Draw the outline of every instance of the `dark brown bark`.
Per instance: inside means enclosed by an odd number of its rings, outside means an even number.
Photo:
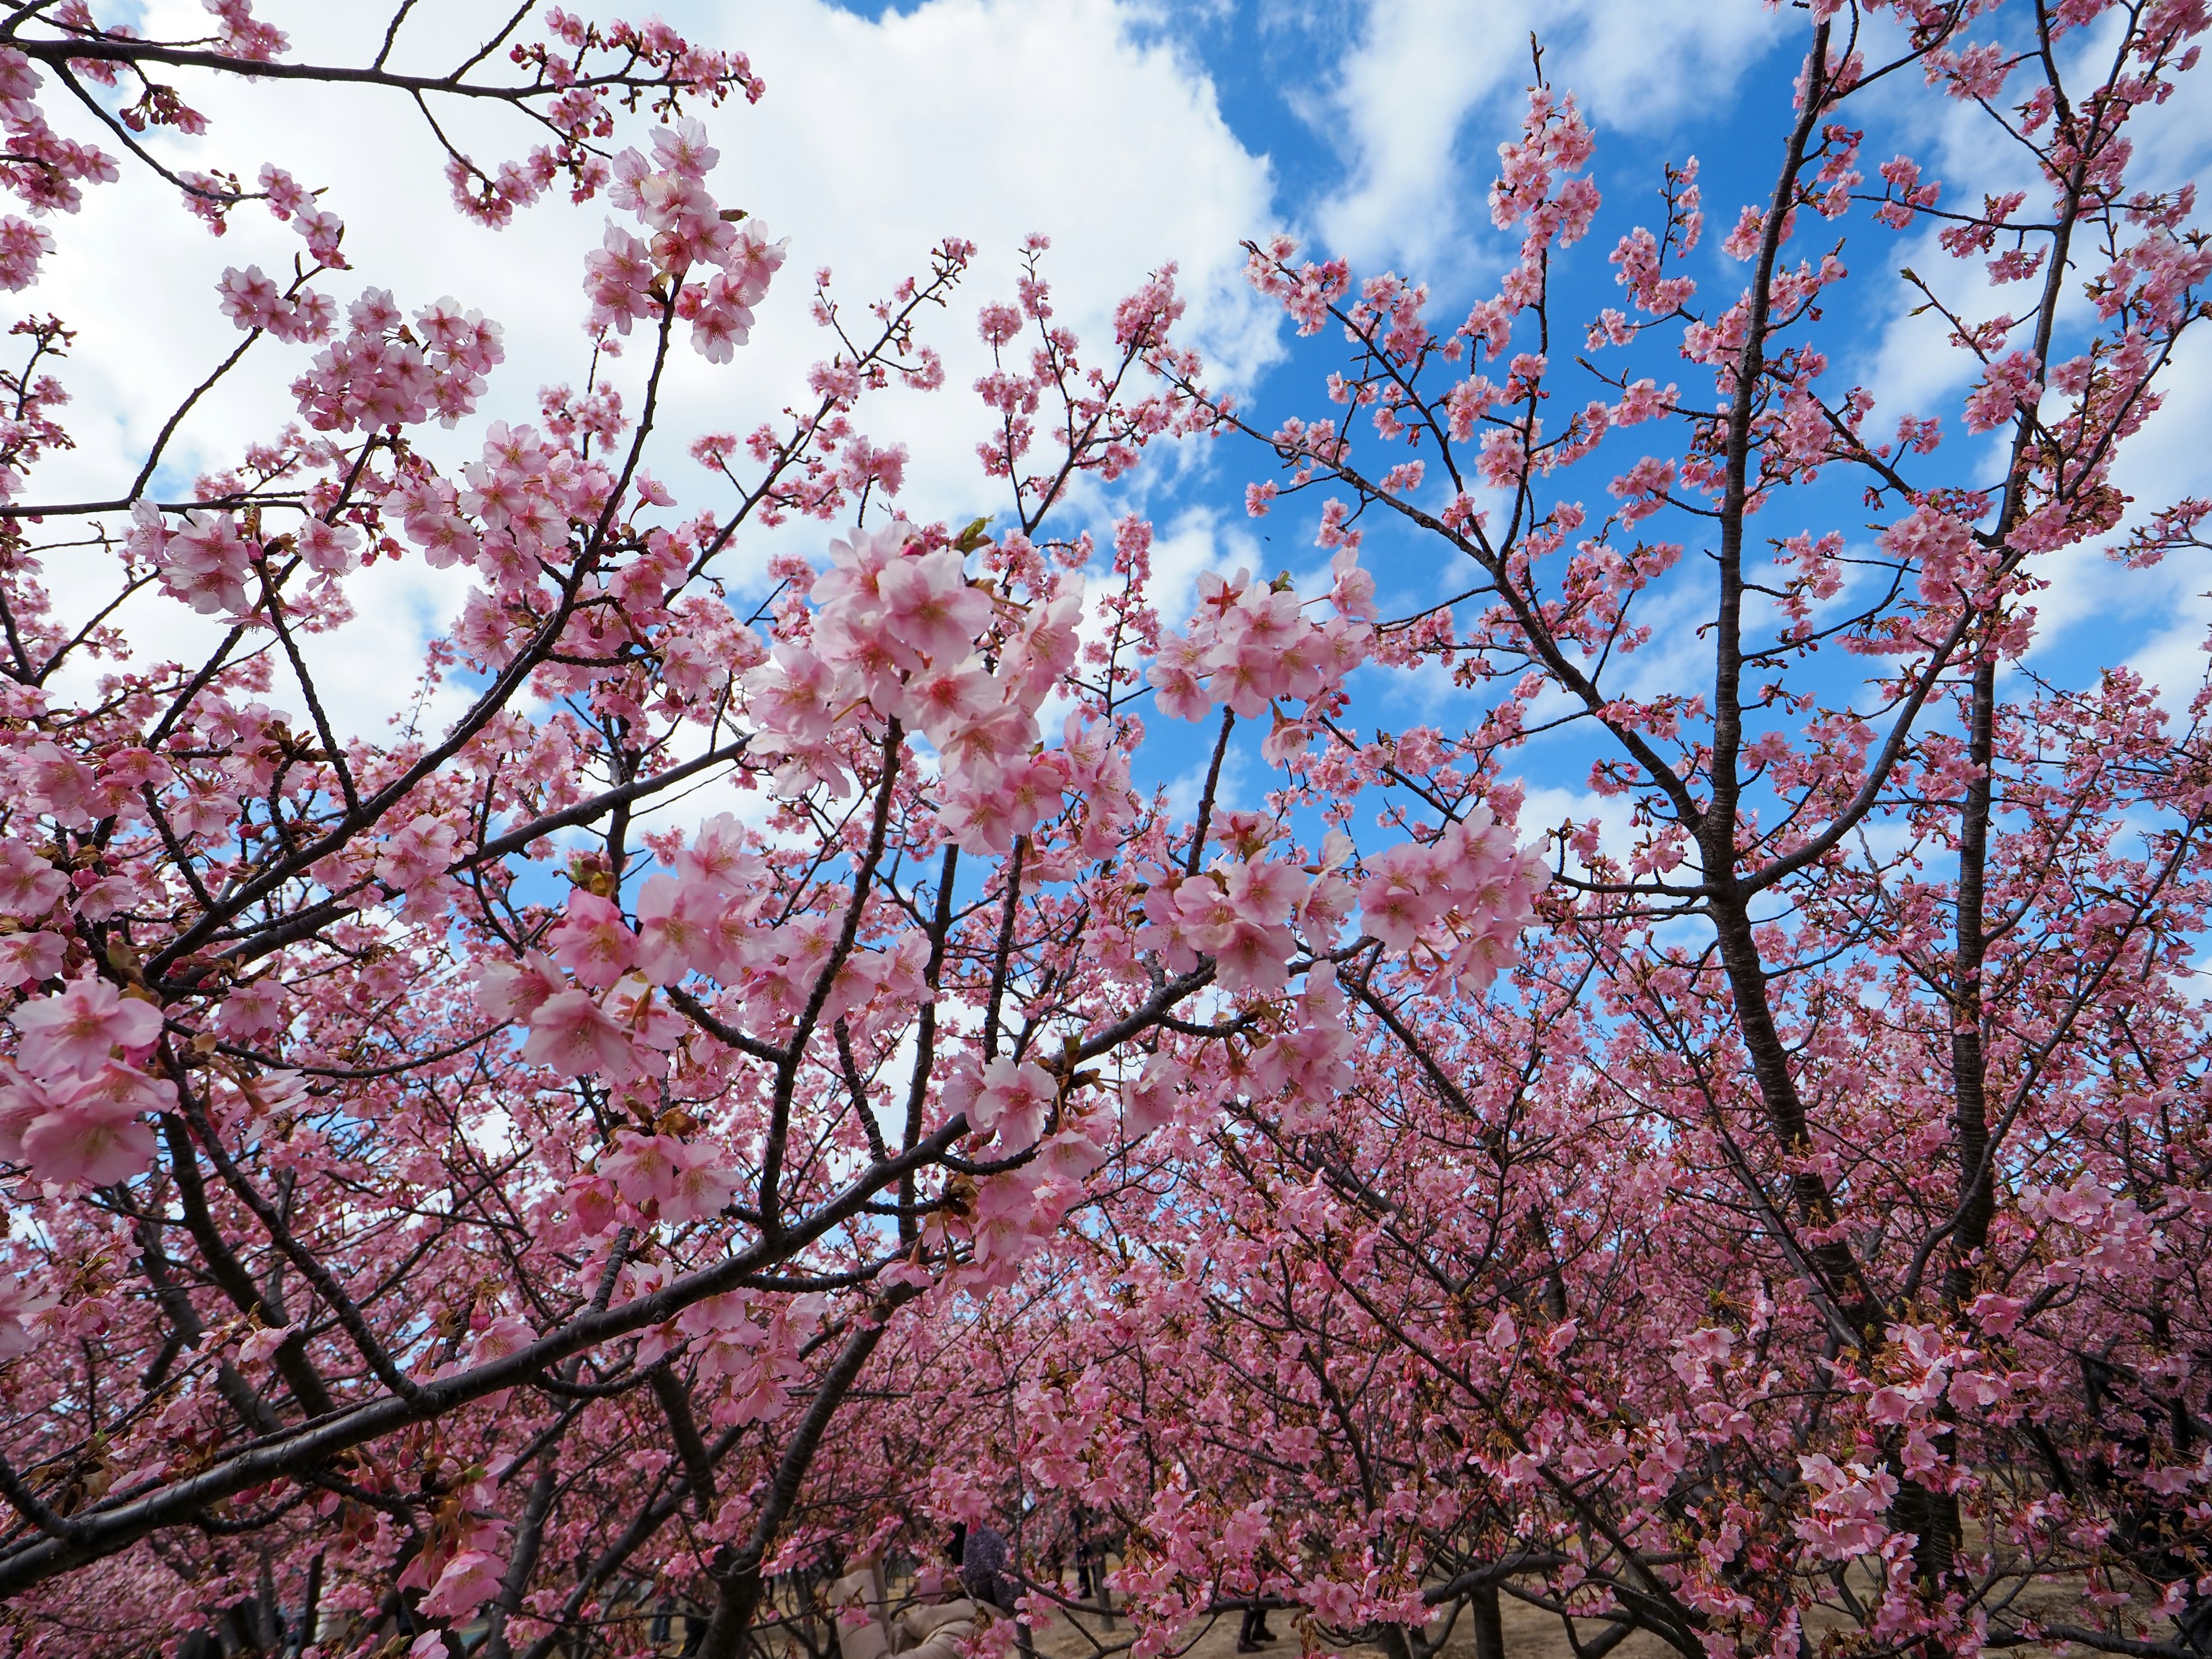
[[[1470,1594],[1468,1610],[1476,1659],[1506,1659],[1499,1592],[1495,1583],[1477,1586]]]

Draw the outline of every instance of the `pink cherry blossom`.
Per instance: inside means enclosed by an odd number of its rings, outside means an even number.
[[[65,957],[66,941],[59,935],[47,931],[14,933],[0,938],[0,990],[50,980],[58,975]]]
[[[393,888],[410,895],[428,890],[452,863],[458,842],[457,831],[451,825],[429,814],[419,814],[385,842],[375,866],[378,877]]]
[[[948,1085],[947,1103],[952,1109],[965,1111],[976,1128],[995,1133],[999,1142],[1009,1151],[1018,1152],[1036,1143],[1058,1095],[1051,1075],[1033,1062],[996,1058],[976,1069],[959,1073]]]
[[[582,985],[601,989],[613,985],[636,961],[638,940],[615,904],[580,887],[569,893],[565,920],[548,934],[546,941],[561,967],[574,975]]]
[[[43,1077],[94,1076],[106,1064],[113,1049],[140,1050],[153,1043],[162,1030],[159,1009],[146,1001],[125,998],[110,984],[88,975],[70,980],[59,993],[21,1004],[9,1018],[22,1038],[17,1058],[26,1069]]]
[[[151,1080],[115,1066],[112,1073],[56,1099],[52,1107],[23,1127],[20,1137],[22,1157],[40,1180],[67,1186],[100,1186],[129,1179],[143,1172],[153,1158],[155,1138],[143,1113],[161,1101]]]
[[[600,1073],[623,1079],[635,1071],[636,1062],[629,1036],[586,990],[562,991],[543,1000],[529,1015],[530,1035],[521,1052],[526,1061],[548,1066],[561,1076],[580,1076]]]
[[[991,612],[988,599],[966,585],[957,554],[940,553],[897,558],[887,562],[876,580],[882,608],[880,625],[895,644],[936,662],[957,661],[966,655]]]

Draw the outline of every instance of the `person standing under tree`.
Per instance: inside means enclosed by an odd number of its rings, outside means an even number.
[[[1018,1586],[1009,1570],[1012,1564],[1010,1547],[1004,1534],[986,1523],[970,1529],[963,1523],[955,1523],[947,1552],[957,1566],[962,1588],[971,1599],[1014,1619],[1020,1652],[1026,1656],[1033,1654],[1031,1631],[1017,1611]]]

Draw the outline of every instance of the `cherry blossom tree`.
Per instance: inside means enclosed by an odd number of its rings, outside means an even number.
[[[2190,188],[2147,163],[2209,22],[2196,0],[1813,0],[1777,106],[1773,184],[1722,240],[1747,280],[1707,302],[1698,163],[1662,165],[1657,217],[1593,258],[1595,135],[1541,63],[1490,201],[1518,251],[1495,293],[1445,330],[1419,283],[1255,241],[1249,273],[1301,335],[1342,341],[1325,410],[1266,418],[1210,388],[1165,270],[1123,303],[1103,355],[1055,323],[1041,240],[1009,302],[983,303],[977,520],[961,530],[898,514],[906,457],[862,432],[875,393],[945,380],[929,337],[975,254],[963,241],[858,313],[816,282],[826,356],[781,420],[746,434],[672,434],[661,386],[674,353],[736,363],[788,250],[722,198],[699,106],[763,91],[748,63],[652,27],[522,16],[442,78],[391,70],[404,5],[367,65],[305,65],[238,0],[204,40],[144,41],[70,0],[0,23],[9,146],[0,280],[26,289],[85,189],[173,187],[209,228],[264,208],[301,234],[294,271],[229,270],[210,303],[210,377],[100,500],[46,500],[76,320],[27,319],[0,443],[0,621],[5,623],[0,1146],[12,1221],[0,1283],[0,1577],[17,1651],[125,1650],[212,1625],[247,1643],[524,1654],[645,1648],[645,1610],[680,1604],[724,1656],[781,1620],[769,1580],[1012,1516],[1032,1623],[1054,1603],[1041,1530],[1109,1516],[1144,1659],[1224,1607],[1285,1605],[1319,1643],[1501,1653],[1500,1596],[1548,1609],[1584,1653],[1649,1632],[1681,1653],[1961,1652],[2059,1638],[2118,1654],[2212,1651],[2204,1023],[2191,988],[2207,905],[2205,692],[2038,653],[2037,594],[2084,552],[2127,574],[2203,549],[2204,501],[2128,499],[2118,463],[2154,418],[2212,264]],[[343,209],[288,174],[168,171],[139,134],[205,126],[172,81],[212,74],[381,87],[432,124],[459,210],[495,225],[557,188],[617,216],[578,274],[590,345],[527,423],[479,417],[504,337],[458,299],[345,292]],[[1147,523],[1087,516],[1154,440],[1246,439],[1255,515],[1316,507],[1324,579],[1208,574],[1188,618],[1158,614]],[[345,730],[325,695],[367,566],[399,558],[471,575],[422,666],[425,718],[375,738]],[[1867,322],[1905,309],[1960,362],[1959,406],[1887,410],[1831,375]],[[172,490],[170,444],[247,352],[295,358],[291,400],[216,473]],[[1592,805],[1524,848],[1526,783],[1573,743]],[[538,147],[502,165],[446,143],[453,100],[502,104]],[[1205,732],[1194,801],[1154,787],[1137,745],[1178,720]],[[1984,176],[1939,178],[1928,131],[1981,122]],[[189,660],[126,619],[190,610],[214,643]],[[1577,262],[1612,268],[1621,304],[1570,320]],[[1412,676],[1451,720],[1383,728]],[[671,816],[708,782],[729,810]],[[762,547],[765,597],[729,574]]]
[[[214,1626],[233,1644],[459,1652],[462,1626],[501,1656],[648,1641],[629,1614],[672,1587],[708,1619],[702,1652],[734,1655],[766,1618],[766,1578],[817,1544],[873,1441],[842,1413],[904,1309],[952,1319],[1054,1235],[1109,1156],[1155,1132],[1160,1033],[1203,1054],[1267,1024],[1286,1065],[1340,1004],[1329,975],[1351,942],[1345,847],[1308,851],[1280,824],[1214,810],[1231,719],[1194,811],[1132,783],[1145,670],[1159,645],[1144,524],[1125,523],[1109,551],[1051,527],[1079,480],[1113,480],[1201,405],[1151,380],[1181,304],[1165,272],[1123,303],[1103,359],[1054,324],[1037,240],[1014,303],[986,305],[981,489],[1004,504],[959,532],[896,513],[905,456],[855,423],[872,393],[945,380],[922,325],[951,303],[974,249],[947,240],[920,276],[855,315],[818,276],[811,310],[828,353],[780,424],[692,441],[688,505],[653,471],[672,354],[733,362],[787,250],[710,185],[719,158],[691,110],[763,90],[746,61],[650,26],[519,16],[443,77],[390,69],[404,3],[368,64],[302,64],[244,0],[220,0],[208,39],[150,41],[71,0],[18,8],[0,27],[8,129],[7,286],[27,289],[86,189],[173,185],[210,231],[263,208],[301,234],[294,270],[228,270],[210,302],[209,375],[101,500],[46,499],[39,467],[64,445],[70,320],[25,320],[0,449],[0,618],[5,628],[0,1144],[11,1218],[0,1289],[0,1584],[13,1652],[121,1651]],[[449,296],[347,291],[341,209],[271,161],[254,176],[168,170],[138,135],[206,126],[173,81],[196,74],[381,87],[431,123],[452,100],[501,104],[541,139],[524,160],[491,164],[447,144],[456,206],[493,226],[559,187],[617,216],[578,275],[590,349],[527,424],[476,416],[505,350],[499,325]],[[325,695],[364,567],[412,558],[473,579],[422,665],[422,716],[378,738],[344,730]],[[1212,638],[1255,656],[1242,697],[1326,702],[1368,652],[1367,589],[1348,568],[1325,594],[1244,581],[1213,594]],[[225,442],[234,463],[173,491],[169,447],[205,393],[251,353],[292,352],[291,406]],[[1498,829],[1409,858],[1490,883],[1462,921],[1494,952],[1545,874]],[[723,576],[734,545],[775,529],[765,600],[741,603]],[[647,816],[716,781],[738,806],[690,823]],[[207,618],[206,653],[169,658],[175,630],[123,617]],[[56,560],[99,575],[88,599],[49,587]]]
[[[1116,1224],[1066,1243],[1088,1299],[1066,1318],[1066,1356],[1023,1391],[1025,1478],[1121,1514],[1148,1652],[1167,1651],[1192,1614],[1267,1595],[1303,1608],[1324,1635],[1421,1655],[1469,1620],[1480,1653],[1498,1653],[1500,1591],[1557,1613],[1583,1653],[1648,1631],[1683,1653],[1975,1651],[2052,1639],[2139,1656],[2212,1651],[2208,1530],[2206,1030],[2192,982],[2208,901],[2203,687],[2155,687],[2119,665],[2064,680],[2035,660],[2036,598],[2069,550],[2101,549],[2121,573],[2202,550],[2203,500],[2131,501],[2114,482],[2121,451],[2155,416],[2212,264],[2189,185],[2143,176],[2137,138],[2188,83],[2209,20],[2198,4],[1818,3],[1806,12],[1771,194],[1741,209],[1723,244],[1747,279],[1708,302],[1692,270],[1705,220],[1694,158],[1662,166],[1660,219],[1613,242],[1623,304],[1571,329],[1559,295],[1603,204],[1588,171],[1595,141],[1569,93],[1537,76],[1489,200],[1519,258],[1459,325],[1431,325],[1424,286],[1255,242],[1249,272],[1304,335],[1342,342],[1328,412],[1262,417],[1163,360],[1166,382],[1276,464],[1247,491],[1255,516],[1318,495],[1318,541],[1354,570],[1365,538],[1400,568],[1431,551],[1442,600],[1376,624],[1372,660],[1438,669],[1466,693],[1464,726],[1380,731],[1345,697],[1276,714],[1269,744],[1295,780],[1276,806],[1357,829],[1352,801],[1382,791],[1389,850],[1369,855],[1357,902],[1369,946],[1335,964],[1344,1012],[1305,1036],[1329,1050],[1290,1072],[1228,1052],[1181,1061],[1224,1109],[1182,1142],[1153,1141]],[[1569,735],[1582,738],[1589,797],[1620,819],[1562,823],[1534,943],[1487,1000],[1453,974],[1500,963],[1504,942],[1435,937],[1461,895],[1447,854]],[[1918,231],[1951,262],[1893,282],[1970,381],[1959,407],[1887,410],[1832,377],[1901,234]],[[1264,712],[1206,619],[1164,647],[1152,675],[1170,713]],[[1946,181],[1867,129],[1929,130],[1915,100],[1986,123],[1990,177]]]

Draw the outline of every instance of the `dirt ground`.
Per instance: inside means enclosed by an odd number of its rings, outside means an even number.
[[[1573,1659],[1559,1618],[1507,1597],[1501,1601],[1501,1623],[1509,1659]],[[1088,1659],[1098,1650],[1086,1630],[1105,1643],[1127,1639],[1127,1621],[1117,1619],[1114,1632],[1103,1633],[1099,1618],[1084,1617],[1080,1632],[1068,1615],[1062,1614],[1049,1631],[1038,1632],[1036,1645],[1044,1659]],[[1234,1659],[1240,1617],[1234,1612],[1191,1626],[1184,1638],[1196,1638],[1185,1659]],[[1270,1614],[1270,1626],[1278,1639],[1261,1650],[1267,1659],[1298,1659],[1301,1650],[1298,1634],[1283,1612]],[[1638,1632],[1612,1650],[1612,1659],[1671,1659],[1673,1650],[1656,1638]],[[1474,1638],[1464,1617],[1443,1650],[1443,1659],[1473,1659]],[[1342,1650],[1364,1659],[1382,1654],[1376,1647],[1359,1646]],[[1597,1635],[1601,1626],[1585,1623],[1578,1631],[1585,1641]]]
[[[1574,1659],[1559,1618],[1507,1596],[1501,1599],[1501,1621],[1508,1659]],[[1037,1633],[1036,1645],[1042,1659],[1091,1659],[1101,1644],[1127,1640],[1129,1625],[1118,1618],[1109,1632],[1097,1616],[1082,1616],[1080,1630],[1070,1615],[1061,1614],[1049,1629]],[[1184,1639],[1196,1638],[1185,1659],[1234,1659],[1240,1619],[1233,1613],[1191,1626]],[[1613,1659],[1672,1659],[1674,1651],[1656,1638],[1639,1632],[1612,1650]],[[1283,1612],[1271,1614],[1270,1624],[1278,1639],[1261,1651],[1269,1659],[1299,1659],[1299,1637]],[[1443,1659],[1474,1659],[1474,1635],[1464,1616],[1443,1650]],[[2009,1659],[2051,1659],[2069,1648],[2040,1645],[2002,1650]],[[2048,1605],[2050,1613],[2087,1624],[2096,1618],[2093,1612],[2064,1607],[2066,1597],[2059,1592]],[[1579,1625],[1577,1633],[1586,1642],[1598,1635],[1602,1627],[1594,1622]],[[1342,1650],[1360,1659],[1380,1655],[1381,1650],[1364,1646]]]

